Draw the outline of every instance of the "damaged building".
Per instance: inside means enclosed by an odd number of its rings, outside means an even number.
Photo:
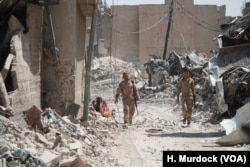
[[[78,156],[84,157],[90,156],[93,161],[92,164],[101,162],[95,157],[100,157],[103,151],[98,151],[98,155],[93,149],[97,141],[96,138],[97,134],[93,129],[89,129],[83,132],[79,125],[74,125],[68,120],[63,119],[62,116],[72,113],[78,118],[82,116],[83,104],[84,100],[82,98],[84,91],[85,71],[86,47],[87,17],[92,17],[97,8],[96,8],[98,1],[94,0],[71,0],[67,1],[61,0],[2,0],[0,3],[0,63],[1,67],[0,84],[0,131],[1,135],[0,158],[0,166],[25,166],[33,167],[44,166],[48,167],[74,165],[89,165],[81,160]],[[101,145],[105,141],[101,139],[97,145]],[[88,132],[94,135],[87,136]],[[91,113],[89,117],[94,117]],[[81,138],[81,142],[77,141]]]
[[[55,109],[59,114],[64,115],[68,110],[73,108],[82,112],[83,104],[83,98],[82,100],[84,77],[84,62],[86,43],[86,18],[93,15],[94,7],[98,2],[95,0],[74,0],[70,1],[52,0],[46,0],[42,1],[34,0],[4,0],[0,2],[0,22],[1,26],[0,31],[0,52],[1,76],[0,80],[1,88],[1,109],[5,114],[9,115],[9,111],[13,112],[12,120],[20,120],[23,111],[27,110],[34,105],[43,108],[49,106]]]

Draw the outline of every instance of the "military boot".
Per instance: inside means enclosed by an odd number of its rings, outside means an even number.
[[[183,119],[183,124],[186,124],[186,118]]]

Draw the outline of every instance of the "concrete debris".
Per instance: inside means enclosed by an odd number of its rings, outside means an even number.
[[[89,122],[90,126],[86,127],[82,126],[80,121],[77,123],[72,123],[68,117],[60,117],[55,111],[50,108],[47,108],[43,111],[39,108],[33,105],[30,109],[26,110],[24,115],[27,123],[27,127],[21,127],[3,116],[0,116],[0,130],[1,136],[0,143],[0,162],[2,166],[10,166],[15,167],[25,165],[28,167],[62,167],[69,166],[67,167],[86,166],[101,166],[101,159],[105,159],[108,163],[109,161],[116,164],[116,159],[112,159],[112,157],[107,157],[109,152],[108,148],[116,145],[113,141],[112,133],[115,132],[118,126],[112,126],[112,124],[116,124],[113,119],[104,117],[94,110],[89,112],[91,119]]]
[[[8,166],[12,166],[13,165],[13,167],[16,162],[12,162],[8,163],[10,161],[18,161],[22,164],[26,164],[27,167],[35,167],[40,166],[41,163],[40,160],[39,160],[31,155],[28,151],[20,149],[12,149],[14,150],[9,150],[5,152],[5,153],[0,156],[0,159],[5,159],[6,164],[8,164]],[[10,165],[11,163],[12,165]]]
[[[131,73],[131,78],[136,80],[137,79],[141,78],[141,76],[137,74],[140,73],[141,73],[135,66],[134,64],[123,61],[124,60],[117,59],[113,57],[101,57],[101,58],[93,60],[91,68],[91,80],[100,83],[97,81],[110,81],[109,85],[110,84],[112,84],[116,79],[121,78],[121,76],[123,72],[128,72],[130,75]],[[108,83],[103,83],[106,84]],[[103,85],[98,85],[101,86]]]
[[[210,77],[212,85],[216,91],[217,100],[218,108],[218,113],[217,121],[220,122],[226,131],[227,136],[222,137],[221,139],[217,141],[217,144],[222,145],[227,145],[246,144],[250,143],[249,130],[249,123],[250,119],[248,117],[249,110],[250,88],[250,70],[249,33],[250,24],[249,20],[250,14],[248,10],[245,10],[244,16],[236,18],[229,23],[221,25],[221,28],[225,33],[218,36],[219,52],[214,55],[214,57],[209,60]]]
[[[13,113],[11,108],[10,107],[6,107],[0,106],[0,115],[5,116],[7,118],[9,118],[13,116]]]
[[[152,57],[149,62],[145,63],[144,66],[148,75],[148,85],[156,87],[154,86],[160,85],[166,82],[166,78],[168,78],[166,71],[170,68],[168,63],[167,62],[162,60],[161,57],[155,56],[157,55],[152,55]]]
[[[208,59],[204,57],[204,54],[197,51],[193,51],[182,55],[178,55],[175,51],[172,50],[169,55],[169,59],[163,60],[159,57],[153,55],[150,61],[144,64],[144,66],[148,75],[148,84],[144,84],[140,89],[141,96],[144,98],[151,99],[151,101],[153,97],[162,98],[174,98],[176,89],[176,84],[182,76],[182,70],[187,67],[190,70],[191,76],[195,81],[196,105],[195,111],[199,111],[216,112],[216,101],[215,94],[212,88],[210,83],[209,76]]]
[[[216,93],[218,108],[218,112],[221,114],[228,113],[224,115],[231,118],[235,115],[237,109],[242,106],[245,102],[250,96],[249,89],[249,74],[249,64],[250,60],[249,51],[249,45],[239,45],[237,46],[229,47],[220,49],[220,52],[212,58],[209,62],[209,77],[211,81],[211,84]]]
[[[148,85],[151,86],[157,86],[167,82],[174,82],[173,79],[171,81],[171,77],[177,76],[181,76],[183,68],[187,68],[189,69],[191,73],[193,78],[199,78],[203,76],[208,74],[208,69],[206,68],[208,64],[208,59],[205,58],[203,54],[196,51],[189,52],[182,55],[178,55],[174,50],[170,51],[168,59],[164,60],[160,59],[162,58],[157,56],[153,55],[150,61],[144,64],[144,66],[149,77]]]
[[[181,107],[175,104],[175,98],[176,84],[181,77],[182,69],[189,68],[191,72],[191,77],[195,80],[196,106],[194,112],[193,119],[202,119],[212,117],[212,115],[222,111],[230,114],[231,116],[236,115],[233,121],[237,126],[230,129],[225,136],[215,142],[220,145],[224,145],[246,144],[250,143],[249,126],[249,119],[239,119],[242,113],[238,113],[244,110],[245,105],[249,103],[250,95],[249,54],[249,45],[239,49],[231,48],[228,50],[221,48],[220,52],[214,52],[216,55],[209,60],[205,58],[203,54],[196,51],[189,52],[179,56],[175,51],[171,51],[167,60],[163,60],[159,57],[152,55],[152,59],[141,67],[135,65],[112,57],[103,57],[93,60],[91,68],[91,85],[98,96],[93,96],[89,109],[89,117],[88,126],[83,126],[81,120],[75,120],[78,114],[79,106],[74,104],[67,105],[67,111],[75,110],[73,113],[67,112],[66,116],[62,117],[55,111],[51,108],[47,108],[43,111],[35,105],[23,112],[27,127],[21,127],[0,114],[0,164],[3,166],[10,166],[14,167],[24,165],[32,167],[56,167],[101,166],[105,163],[112,164],[117,167],[118,160],[113,157],[109,156],[111,148],[118,145],[114,141],[114,134],[119,133],[122,127],[114,117],[115,110],[108,107],[102,102],[115,100],[101,96],[102,90],[111,90],[118,84],[123,72],[128,72],[138,88],[143,105],[152,103],[162,105],[166,103],[173,105],[173,110],[169,112],[181,111]],[[140,117],[135,117],[134,122],[135,126],[143,126],[154,132],[163,129],[175,128],[175,122],[164,119],[140,111]],[[215,124],[224,119],[222,115],[220,118],[216,118]],[[246,32],[248,28],[246,26],[243,31]],[[241,64],[242,59],[245,64]],[[104,116],[105,111],[108,115]],[[238,55],[236,59],[234,55]]]
[[[228,106],[228,111],[231,117],[232,117],[236,114],[236,110],[245,105],[245,101],[249,96],[250,98],[250,85],[247,83],[250,83],[250,66],[248,67],[243,67],[235,66],[223,73],[220,77],[223,78],[224,97],[225,101],[225,102]]]
[[[217,144],[224,146],[230,146],[246,144],[250,144],[250,122],[248,122],[238,129],[234,131],[233,131],[227,135],[222,137],[216,141],[216,145]]]
[[[101,102],[96,106],[94,105],[98,103],[92,102],[89,108],[89,126],[83,126],[81,120],[72,123],[71,119],[74,114],[61,117],[57,112],[50,108],[46,108],[44,111],[34,105],[23,113],[27,123],[27,127],[20,127],[4,117],[0,116],[0,132],[1,136],[0,143],[0,150],[1,162],[15,167],[23,163],[28,164],[36,163],[37,166],[57,166],[61,167],[66,166],[70,167],[79,166],[102,166],[102,163],[117,165],[117,159],[108,156],[111,150],[109,148],[117,145],[114,141],[113,133],[118,133],[123,128],[115,119],[112,115],[106,118],[101,113]],[[112,90],[114,77],[120,77],[125,68],[133,75],[139,89],[141,97],[140,101],[147,103],[164,104],[166,103],[173,104],[173,110],[180,110],[180,106],[175,105],[175,87],[176,81],[182,76],[174,76],[169,80],[160,85],[155,86],[149,86],[147,82],[148,76],[143,74],[143,69],[137,69],[134,65],[112,58],[115,67],[110,68],[116,70],[115,74],[108,72],[107,67],[110,66],[110,58],[104,57],[94,61],[93,66],[92,76],[97,76],[91,79],[99,82],[110,78],[110,82],[104,82],[98,85],[92,85],[99,96],[93,96],[94,101],[98,97],[100,101],[111,101],[114,99],[106,99],[106,97],[100,96],[102,90],[107,89]],[[201,70],[197,70],[196,76],[200,76],[196,78],[197,103],[198,107],[195,110],[194,119],[209,118],[214,111],[214,93],[209,84],[209,80],[206,71],[208,66],[204,65]],[[140,110],[140,117],[134,119],[135,126],[142,126],[155,129],[161,129],[174,128],[175,122],[163,119],[159,119],[158,116],[152,117]],[[18,150],[18,153],[25,153],[30,160],[18,159],[14,159],[7,161],[3,156],[15,156],[9,153]],[[112,109],[106,106],[106,110],[113,113],[115,109]]]
[[[245,44],[250,42],[250,38],[249,33],[250,23],[249,19],[250,17],[250,13],[246,13],[245,15],[241,17],[237,17],[229,23],[223,24],[221,26],[221,30],[226,33],[223,34],[218,36],[219,44],[219,46],[220,48],[230,46]]]
[[[166,80],[162,80],[162,84],[156,84],[156,86],[149,86],[149,80],[150,76],[148,75],[147,70],[144,65],[141,67],[136,67],[140,69],[139,70],[133,65],[129,66],[130,75],[133,77],[135,71],[141,71],[135,81],[135,82],[140,94],[140,100],[137,105],[140,106],[146,104],[159,105],[172,104],[173,108],[173,112],[181,111],[181,107],[175,104],[176,94],[175,95],[176,87],[176,83],[181,76],[174,75],[170,78],[166,69],[165,65],[169,63],[164,63],[162,59],[153,55],[153,59],[150,60],[152,66],[153,71],[159,70],[166,74]],[[190,68],[194,73],[194,78],[196,78],[196,91],[197,96],[196,107],[194,116],[194,120],[203,119],[209,119],[216,110],[216,100],[215,95],[213,91],[210,86],[208,74],[208,65],[207,61],[200,53],[199,56],[190,56],[192,60],[193,64],[189,64]],[[100,98],[105,99],[109,101],[114,101],[112,97],[112,88],[118,83],[113,81],[116,79],[109,75],[102,77],[106,79],[100,80],[103,78],[96,78],[100,84],[92,84],[93,107],[96,104],[96,100]],[[158,116],[155,117],[149,116],[141,110],[140,112],[140,116],[135,115],[134,126],[141,126],[150,128],[163,129],[175,128],[176,122],[163,119],[159,120]],[[111,63],[109,58],[102,57],[95,61],[103,64],[98,66],[94,65],[95,72],[102,71],[105,73],[109,66],[115,66],[117,69],[115,73],[115,77],[121,77],[124,67],[127,67],[129,63],[123,61],[118,59],[112,58],[113,62],[118,62],[120,63],[119,67]],[[110,89],[110,94],[107,98],[105,93],[101,96],[103,91],[108,92]],[[101,109],[98,102],[98,106],[93,108],[93,111]],[[111,111],[115,110],[118,115],[121,113],[116,109],[110,109]],[[114,124],[111,126],[116,126],[120,128],[120,124]],[[93,126],[100,127],[99,122]],[[101,112],[96,112],[95,115],[101,115]],[[99,76],[100,72],[99,74],[95,76]],[[153,77],[156,79],[158,77]],[[197,57],[201,56],[201,58]],[[195,69],[199,66],[199,68]],[[192,53],[195,54],[196,52]]]
[[[98,98],[103,90],[110,90],[116,86],[118,79],[116,78],[121,78],[123,72],[127,70],[131,76],[131,78],[135,80],[135,82],[140,94],[140,102],[147,104],[164,104],[167,102],[175,106],[176,86],[177,81],[181,78],[182,67],[187,67],[191,70],[192,76],[195,80],[196,102],[196,106],[195,111],[200,112],[216,113],[217,108],[216,101],[216,97],[214,91],[211,87],[208,72],[208,61],[203,54],[196,51],[190,52],[189,54],[179,55],[173,51],[169,54],[172,55],[167,61],[163,60],[159,57],[153,55],[150,61],[146,63],[141,67],[136,67],[136,66],[116,58],[104,57],[95,60],[92,65],[92,76],[96,76],[91,80],[94,80],[92,86],[97,96],[93,96],[92,101],[94,108],[94,110],[99,111],[100,106],[96,106]],[[113,99],[107,99],[103,95],[102,98],[109,101],[113,101]],[[172,69],[171,78],[169,73]],[[98,84],[94,84],[95,82],[96,80]],[[160,76],[164,78],[158,77]],[[111,72],[116,71],[113,73]]]
[[[147,98],[148,102],[152,101],[156,102],[158,100],[160,104],[163,98],[165,100],[175,96],[175,86],[177,82],[181,77],[182,71],[185,68],[189,68],[191,75],[195,82],[196,106],[195,111],[204,111],[213,113],[209,121],[216,124],[221,122],[224,118],[230,118],[234,117],[238,109],[248,103],[250,98],[250,78],[249,72],[250,68],[249,63],[250,63],[249,42],[249,13],[240,18],[237,18],[227,25],[222,25],[226,33],[218,36],[219,51],[210,51],[215,55],[209,59],[205,58],[204,54],[194,51],[179,55],[174,51],[170,51],[169,58],[163,61],[160,56],[153,55],[149,62],[145,63],[144,66],[148,75],[148,82],[144,84],[140,84],[140,93],[143,101]]]
[[[142,102],[146,104],[149,103],[162,105],[165,103],[173,104],[174,108],[173,110],[180,110],[179,106],[175,105],[175,99],[176,83],[181,77],[182,70],[185,66],[190,69],[191,75],[195,82],[196,104],[194,111],[197,115],[197,119],[207,117],[211,117],[207,121],[214,124],[219,124],[224,118],[231,118],[235,115],[237,110],[249,102],[250,97],[249,90],[249,61],[249,45],[237,45],[233,47],[220,48],[219,52],[213,51],[214,55],[215,56],[209,59],[205,58],[203,54],[196,51],[193,51],[179,56],[175,51],[171,51],[168,60],[163,60],[153,54],[151,60],[143,65],[144,71],[140,77],[136,78],[136,85],[139,90],[141,98],[139,104]],[[116,73],[107,75],[102,78],[96,78],[100,84],[94,86],[99,93],[106,88],[111,88],[115,85],[114,78],[118,78],[118,74],[121,76],[121,72],[128,67],[128,63],[113,59],[113,62],[120,62],[119,66],[116,66]],[[147,126],[148,124],[155,125],[154,128],[162,128],[173,125],[175,123],[160,121],[160,123],[146,116],[144,120],[135,120],[136,124]],[[109,64],[107,59],[101,58],[100,61],[105,68],[100,66],[95,68],[96,72],[98,72],[98,77],[101,72],[105,74],[105,69],[113,63]],[[138,71],[135,66],[131,65],[129,67],[130,74],[133,75],[135,71]],[[112,75],[117,75],[113,78],[112,80]],[[141,67],[139,71],[143,71]]]
[[[250,102],[249,102],[237,110],[236,115],[231,119],[225,119],[220,122],[220,123],[224,128],[226,130],[226,134],[229,134],[234,131],[241,128],[244,124],[250,120],[249,107],[250,109]]]
[[[40,155],[39,153],[39,159],[41,160],[42,164],[42,166],[47,167],[53,167],[57,165],[60,161],[62,154],[54,151],[52,150],[47,150],[43,151]]]

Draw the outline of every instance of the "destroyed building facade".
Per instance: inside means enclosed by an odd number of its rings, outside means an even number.
[[[43,108],[49,106],[55,109],[59,114],[64,115],[68,108],[72,107],[72,105],[77,105],[82,111],[83,105],[82,93],[83,94],[85,47],[86,31],[86,18],[93,15],[93,9],[97,2],[96,0],[72,0],[68,1],[54,0],[41,1],[35,0],[30,1],[20,0],[4,0],[0,2],[0,19],[1,27],[0,31],[1,39],[0,43],[1,71],[1,106],[6,108],[10,107],[14,114],[13,120],[21,121],[22,112],[34,105]]]

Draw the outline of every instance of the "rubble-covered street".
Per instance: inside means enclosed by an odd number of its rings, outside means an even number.
[[[225,129],[219,124],[212,120],[214,113],[211,106],[206,106],[213,100],[209,99],[202,102],[198,101],[192,117],[192,122],[190,126],[182,125],[181,106],[175,104],[175,85],[170,83],[165,85],[165,89],[158,91],[153,87],[143,88],[142,83],[145,83],[144,72],[136,68],[133,64],[125,62],[121,60],[107,57],[96,59],[92,63],[93,72],[91,88],[91,97],[92,101],[99,97],[108,104],[106,109],[113,114],[105,117],[95,110],[94,106],[90,102],[90,112],[88,126],[82,124],[81,120],[74,120],[73,116],[61,117],[49,107],[44,111],[34,106],[24,113],[24,118],[27,123],[27,127],[20,127],[17,122],[12,122],[1,116],[1,146],[0,152],[1,166],[20,166],[24,164],[31,167],[40,166],[49,166],[53,167],[58,166],[62,167],[66,166],[75,167],[81,164],[92,166],[103,166],[107,167],[116,166],[162,166],[162,151],[167,150],[249,150],[250,146],[246,144],[237,144],[230,147],[217,145],[216,141],[226,135]],[[124,69],[132,74],[131,77],[137,80],[137,86],[141,88],[142,96],[138,104],[138,111],[134,117],[134,122],[132,126],[124,127],[122,119],[123,115],[121,102],[114,104],[114,91]],[[147,96],[143,94],[147,90]],[[32,110],[33,115],[29,115]],[[36,128],[32,127],[35,124]]]
[[[175,94],[175,84],[165,84],[164,89],[160,91],[155,87],[148,87],[147,91],[141,86],[145,79],[143,77],[144,72],[142,70],[139,76],[138,72],[139,70],[129,63],[123,62],[121,60],[105,58],[101,58],[94,61],[94,66],[105,75],[106,71],[106,66],[110,66],[110,61],[112,65],[111,69],[117,72],[118,70],[120,73],[120,80],[122,71],[121,69],[125,69],[131,73],[131,77],[138,81],[138,87],[142,87],[141,89],[143,97],[138,104],[138,111],[134,118],[134,124],[126,128],[122,128],[123,116],[121,102],[115,105],[114,100],[114,83],[111,79],[107,83],[107,76],[104,83],[102,79],[97,84],[93,84],[92,91],[92,98],[101,97],[108,101],[109,109],[115,111],[115,118],[108,118],[112,122],[120,122],[117,135],[113,136],[118,146],[112,148],[111,155],[115,157],[118,160],[119,166],[162,166],[162,151],[167,150],[240,150],[249,150],[250,146],[247,144],[235,144],[230,147],[221,145],[216,142],[226,135],[225,129],[217,122],[214,110],[216,105],[211,98],[203,98],[206,100],[202,100],[201,97],[197,99],[197,104],[192,117],[192,122],[190,126],[184,125],[182,124],[181,106],[175,104],[176,97]],[[202,95],[204,90],[200,88],[196,90]],[[101,73],[98,73],[100,77],[101,79],[102,77]],[[114,77],[119,77],[119,75]]]
[[[114,34],[120,31],[114,31],[112,12],[109,16],[109,21],[101,17],[110,13],[112,9],[106,10],[101,2],[94,0],[72,0],[68,1],[56,0],[41,1],[37,0],[0,0],[0,37],[0,62],[1,66],[0,87],[0,167],[159,167],[164,166],[163,161],[164,151],[246,151],[249,156],[250,144],[250,15],[250,2],[246,3],[246,8],[242,10],[243,17],[227,18],[228,22],[220,26],[221,30],[213,40],[219,48],[206,48],[212,55],[208,56],[203,50],[192,50],[193,47],[184,48],[173,46],[176,39],[172,41],[167,58],[155,54],[143,55],[154,52],[154,39],[149,43],[146,39],[151,39],[151,34],[146,38],[142,36],[125,36],[119,36],[120,40],[113,41]],[[190,123],[190,117],[183,118],[181,105],[177,99],[177,84],[181,79],[190,82],[189,93],[184,100],[188,100],[189,106],[194,105]],[[158,7],[154,5],[147,9],[144,5],[133,9],[131,16],[138,12],[139,22],[129,28],[141,28],[144,23],[144,15],[153,20],[147,12]],[[123,103],[130,92],[128,106],[134,101],[136,106],[133,118],[128,121],[123,118]],[[122,98],[116,91],[124,73],[131,78],[130,88]],[[185,7],[198,7],[190,0],[190,5],[181,5],[182,12],[181,17],[185,15]],[[205,48],[211,39],[199,40],[187,32],[199,44],[203,43]],[[188,70],[192,80],[185,80],[184,70]],[[161,24],[155,32],[161,37],[157,30],[166,31]],[[99,30],[104,27],[108,28],[110,32]],[[113,44],[118,45],[120,41],[120,47],[112,48]],[[204,31],[197,32],[199,38]],[[157,40],[157,50],[163,47],[159,45]],[[158,6],[164,11],[166,6]],[[126,10],[131,11],[130,7],[125,6]],[[202,8],[209,10],[206,4]],[[112,36],[106,40],[103,36]],[[219,15],[215,18],[211,14],[211,18],[216,20]],[[223,7],[221,14],[225,15]],[[133,39],[136,44],[128,40]],[[121,17],[118,21],[124,22]],[[211,6],[219,12],[218,8]],[[172,34],[174,39],[178,36]],[[165,15],[161,20],[166,20]],[[138,93],[140,97],[137,102]],[[95,18],[98,13],[99,18]]]
[[[80,164],[84,166],[103,166],[107,167],[118,166],[162,166],[162,151],[167,150],[249,150],[250,146],[245,144],[238,144],[230,147],[226,147],[216,144],[217,140],[226,135],[225,129],[219,124],[214,124],[212,118],[214,112],[208,109],[202,111],[202,105],[196,109],[193,115],[191,126],[183,125],[180,106],[175,104],[175,84],[170,84],[162,91],[154,92],[152,86],[148,91],[144,98],[143,96],[138,104],[138,112],[135,113],[133,125],[124,128],[122,119],[123,115],[121,101],[116,106],[114,103],[114,90],[116,84],[112,76],[117,77],[117,83],[120,79],[121,74],[124,68],[132,74],[137,74],[138,71],[133,64],[122,61],[122,60],[105,57],[104,58],[94,59],[92,69],[101,71],[96,73],[97,77],[91,81],[99,84],[91,84],[91,96],[93,101],[96,97],[100,97],[107,102],[108,111],[115,113],[105,117],[95,110],[94,106],[90,105],[89,125],[86,127],[82,125],[81,121],[74,120],[71,116],[61,117],[50,108],[43,111],[34,106],[24,113],[24,117],[27,121],[27,127],[20,127],[17,122],[12,122],[1,116],[1,147],[0,152],[1,166],[20,166],[24,164],[29,167],[38,166],[54,167],[58,166],[63,167],[67,166],[76,167]],[[32,121],[35,122],[34,119],[41,120],[41,124],[36,124],[36,126],[41,125],[40,130],[36,131],[32,127]],[[138,83],[144,80],[142,75],[136,75]],[[110,61],[115,61],[114,65],[110,68]],[[37,116],[42,115],[41,119],[38,118],[33,114],[37,112]],[[33,113],[29,122],[29,111]],[[116,76],[112,75],[115,70]],[[110,72],[110,74],[105,73]]]

